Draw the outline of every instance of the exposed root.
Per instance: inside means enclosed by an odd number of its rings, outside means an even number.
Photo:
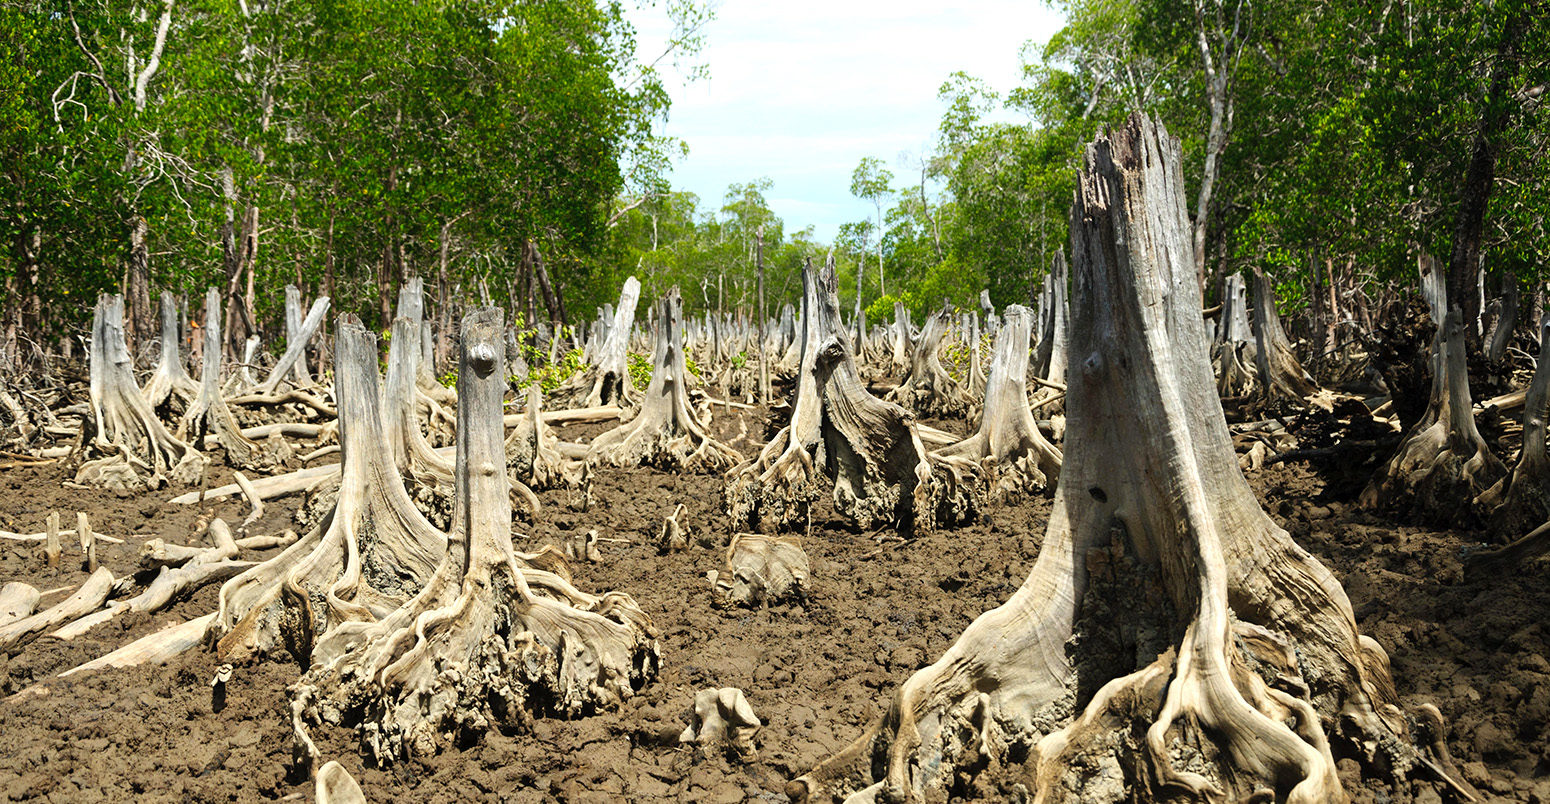
[[[628,596],[614,592],[597,597],[579,591],[561,577],[522,560],[512,550],[500,410],[504,381],[499,310],[484,310],[463,321],[463,358],[460,366],[456,520],[441,563],[420,593],[378,621],[344,623],[321,637],[313,654],[314,665],[292,689],[298,752],[303,759],[316,759],[316,748],[307,733],[308,725],[324,722],[358,727],[364,750],[378,763],[433,754],[449,741],[467,741],[498,724],[519,725],[537,714],[577,715],[619,703],[657,671],[658,649],[651,623]]]

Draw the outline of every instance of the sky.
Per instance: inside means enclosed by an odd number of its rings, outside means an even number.
[[[687,84],[668,67],[668,88],[674,103],[661,133],[686,140],[690,155],[677,161],[671,180],[674,188],[698,194],[702,211],[719,209],[728,185],[768,176],[774,183],[766,198],[790,234],[812,224],[819,241],[830,242],[841,223],[872,218],[872,204],[849,195],[850,174],[864,156],[880,157],[896,177],[895,183],[919,181],[919,159],[931,151],[943,108],[936,92],[954,70],[980,78],[1003,94],[1020,83],[1019,49],[1029,39],[1042,44],[1063,25],[1059,13],[1038,0],[978,0],[960,5],[916,0],[722,0],[699,60],[708,64],[710,76]],[[661,5],[632,12],[642,60],[656,59],[668,32]]]

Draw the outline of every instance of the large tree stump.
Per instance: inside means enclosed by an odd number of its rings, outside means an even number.
[[[1463,317],[1456,305],[1450,307],[1440,261],[1422,261],[1430,270],[1423,278],[1423,289],[1434,319],[1441,322],[1432,342],[1432,379],[1427,409],[1418,423],[1408,431],[1394,454],[1363,491],[1360,502],[1367,508],[1384,510],[1437,523],[1465,524],[1472,515],[1471,503],[1505,474],[1505,467],[1491,452],[1476,427],[1469,390]]]
[[[1550,326],[1544,326],[1541,333],[1541,346],[1536,370],[1525,397],[1522,431],[1522,444],[1517,462],[1510,472],[1477,499],[1476,504],[1498,538],[1512,539],[1550,519],[1550,453],[1547,449],[1547,423],[1550,419]]]
[[[972,401],[963,387],[946,372],[940,361],[940,352],[943,338],[947,333],[951,319],[950,309],[945,305],[942,309],[928,317],[910,356],[909,371],[888,398],[920,415],[946,418],[963,415]]]
[[[513,550],[502,429],[502,396],[506,387],[500,310],[487,308],[463,319],[458,385],[456,520],[439,565],[418,595],[377,622],[347,623],[322,636],[313,654],[314,665],[292,689],[298,753],[303,761],[316,757],[306,724],[324,722],[357,727],[363,750],[379,763],[436,753],[450,739],[460,743],[500,724],[519,725],[540,714],[577,715],[619,703],[655,674],[659,657],[655,631],[641,609],[622,592],[593,596],[576,589],[563,577],[536,567]]]
[[[625,279],[613,317],[603,342],[596,352],[592,365],[573,375],[551,394],[551,399],[566,407],[596,407],[604,405],[628,406],[634,401],[636,394],[631,382],[628,366],[628,350],[640,293],[640,282],[632,276]]]
[[[984,510],[986,487],[978,466],[966,461],[934,458],[926,453],[912,414],[899,405],[876,398],[866,391],[856,366],[848,337],[840,318],[832,261],[817,275],[809,266],[804,270],[803,355],[791,406],[791,421],[766,444],[759,457],[734,471],[726,489],[727,508],[734,520],[754,526],[766,518],[782,528],[798,522],[824,486],[831,487],[835,509],[865,529],[890,525],[908,533],[927,533],[935,527],[971,520]]]
[[[1412,745],[1381,648],[1357,633],[1350,605],[1332,573],[1300,547],[1261,510],[1238,468],[1207,356],[1178,142],[1145,118],[1134,116],[1124,128],[1088,146],[1071,222],[1074,267],[1067,441],[1059,493],[1038,559],[1025,582],[1006,604],[978,617],[944,656],[903,683],[888,710],[850,747],[791,785],[793,796],[846,796],[850,802],[944,800],[973,764],[1003,773],[1007,798],[1014,782],[1032,789],[1034,801],[1168,800],[1325,802],[1345,800],[1330,741],[1382,773],[1423,775],[1435,768]]]
[[[193,446],[171,435],[159,420],[132,377],[132,361],[124,341],[122,296],[104,294],[99,297],[94,316],[89,358],[89,386],[91,415],[83,421],[81,438],[75,453],[82,460],[75,477],[77,483],[99,486],[123,494],[163,485],[167,479],[193,486],[202,480],[208,460]]]
[[[1269,402],[1286,401],[1300,404],[1317,390],[1316,384],[1297,359],[1289,339],[1284,330],[1277,310],[1273,285],[1260,269],[1254,270],[1254,293],[1255,313],[1251,323],[1255,341],[1254,353],[1259,385]]]
[[[377,339],[349,314],[341,315],[337,326],[335,369],[340,411],[341,472],[334,506],[308,533],[276,557],[227,582],[221,590],[219,612],[212,629],[224,661],[286,648],[306,667],[316,637],[347,621],[370,621],[383,617],[423,587],[445,549],[445,538],[425,519],[407,493],[392,460],[379,409]]]
[[[1030,410],[1025,380],[1029,364],[1029,336],[1033,321],[1033,312],[1019,304],[1006,307],[997,333],[980,424],[974,435],[936,452],[937,457],[962,459],[988,466],[995,496],[1004,497],[1014,493],[1037,491],[1052,487],[1059,474],[1062,459],[1060,453],[1039,431]]]
[[[589,446],[587,460],[622,467],[650,464],[667,471],[718,472],[736,466],[742,459],[735,451],[710,435],[689,401],[688,386],[689,374],[686,367],[683,342],[682,300],[675,286],[659,301],[651,380],[640,401],[639,411],[632,420],[596,437]]]

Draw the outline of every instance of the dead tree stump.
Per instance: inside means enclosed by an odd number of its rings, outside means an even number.
[[[1267,400],[1271,402],[1284,401],[1300,404],[1319,389],[1297,358],[1277,312],[1273,285],[1260,269],[1255,268],[1254,292],[1255,314],[1251,323],[1255,341],[1254,353],[1259,385]]]
[[[197,485],[203,477],[208,461],[195,447],[171,435],[156,416],[132,376],[132,361],[124,341],[122,296],[100,295],[94,315],[89,360],[89,384],[91,415],[83,420],[81,439],[76,448],[76,457],[81,460],[75,482],[102,487],[123,494],[163,486],[168,479],[187,485]]]
[[[459,369],[455,521],[439,564],[419,594],[378,621],[345,624],[322,636],[313,654],[313,666],[291,690],[298,758],[306,763],[318,755],[308,734],[309,725],[324,722],[357,728],[363,750],[379,764],[435,753],[448,743],[474,739],[497,724],[520,725],[541,714],[577,715],[617,704],[656,674],[659,656],[655,630],[635,602],[623,593],[586,594],[560,576],[540,568],[513,550],[502,424],[502,399],[505,388],[501,311],[489,307],[464,318]]]
[[[339,401],[342,462],[336,501],[320,523],[278,556],[243,573],[222,586],[218,615],[212,631],[224,662],[286,647],[303,667],[309,664],[315,638],[347,621],[376,621],[422,588],[445,549],[445,539],[413,504],[392,461],[380,413],[377,339],[349,314],[340,317],[337,327],[335,367]]]
[[[951,319],[949,308],[944,305],[942,309],[928,317],[910,356],[909,371],[898,386],[887,397],[920,415],[943,418],[964,415],[972,400],[962,386],[947,373],[940,361],[940,350]]]
[[[1488,520],[1492,531],[1499,539],[1510,540],[1550,519],[1550,454],[1547,450],[1547,422],[1550,418],[1550,365],[1550,325],[1541,332],[1541,345],[1537,367],[1526,395],[1523,416],[1522,444],[1517,462],[1510,472],[1477,499],[1476,504],[1484,518]]]
[[[828,485],[837,511],[865,529],[890,525],[911,535],[973,519],[984,511],[986,486],[978,466],[966,461],[934,458],[926,453],[910,411],[868,394],[854,360],[849,338],[841,322],[832,262],[819,274],[804,268],[802,356],[792,403],[790,423],[766,444],[759,457],[735,470],[726,489],[727,508],[734,520],[753,526],[765,518],[782,527],[794,524],[807,514],[808,504]]]
[[[1238,468],[1207,356],[1178,141],[1144,117],[1133,116],[1125,127],[1089,145],[1071,217],[1074,271],[1067,441],[1059,494],[1038,559],[1026,581],[1007,603],[978,617],[944,656],[903,683],[889,708],[858,741],[787,788],[795,798],[833,795],[854,802],[944,800],[970,763],[1010,773],[1040,801],[1273,800],[1303,804],[1346,800],[1330,745],[1338,739],[1372,771],[1396,776],[1441,774],[1438,766],[1415,749],[1380,647],[1357,633],[1351,607],[1332,573],[1300,547],[1262,511]]]
[[[1465,333],[1462,312],[1448,301],[1440,261],[1421,261],[1431,269],[1423,278],[1423,286],[1434,320],[1441,321],[1432,342],[1432,378],[1428,405],[1420,421],[1406,433],[1395,453],[1364,490],[1360,499],[1364,507],[1397,513],[1436,523],[1465,524],[1473,514],[1471,503],[1507,472],[1480,435],[1473,415],[1465,353]]]
[[[632,420],[596,437],[589,446],[587,460],[620,467],[630,467],[649,464],[667,471],[718,472],[735,467],[742,459],[734,450],[709,435],[703,422],[690,404],[683,340],[682,300],[675,286],[659,301],[651,380],[640,401],[639,411]]]
[[[160,296],[161,333],[159,358],[151,376],[142,390],[149,407],[158,412],[175,396],[184,407],[190,404],[199,392],[198,386],[187,373],[180,352],[179,321],[177,300],[173,294],[164,290]]]
[[[597,349],[591,367],[573,375],[551,394],[551,399],[565,407],[594,407],[606,405],[625,407],[633,403],[636,395],[628,369],[628,350],[640,293],[640,282],[633,275],[625,280],[610,324],[601,346]]]
[[[994,496],[1003,498],[1013,493],[1039,491],[1054,487],[1060,471],[1062,455],[1039,431],[1030,409],[1025,380],[1029,365],[1028,343],[1034,316],[1029,309],[1020,305],[1011,305],[1006,308],[997,333],[980,424],[974,435],[936,452],[937,457],[964,460],[987,466],[992,482]]]

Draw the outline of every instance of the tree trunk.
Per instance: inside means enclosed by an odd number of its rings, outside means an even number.
[[[1466,342],[1469,352],[1480,348],[1480,304],[1477,292],[1485,218],[1493,188],[1501,137],[1511,117],[1510,83],[1518,71],[1516,54],[1526,26],[1525,11],[1519,10],[1504,21],[1487,91],[1481,102],[1480,122],[1472,147],[1471,155],[1460,190],[1460,202],[1452,234],[1452,250],[1447,272],[1447,295],[1460,309]]]
[[[655,628],[625,593],[587,594],[513,547],[507,477],[502,430],[502,398],[506,388],[501,311],[486,308],[463,319],[459,371],[455,519],[440,563],[421,591],[395,610],[388,609],[380,621],[343,625],[322,636],[312,654],[312,667],[292,689],[298,757],[307,761],[319,755],[306,730],[306,722],[358,726],[363,751],[379,764],[435,754],[444,742],[463,743],[496,725],[516,727],[541,714],[579,715],[618,704],[657,673],[659,654]]]
[[[1491,363],[1499,363],[1505,356],[1512,340],[1512,336],[1517,325],[1519,294],[1516,276],[1509,274],[1503,277],[1504,285],[1501,298],[1501,308],[1489,341],[1487,356]]]
[[[151,340],[153,329],[153,317],[151,313],[149,253],[146,239],[148,235],[148,224],[145,217],[136,215],[131,225],[130,244],[126,268],[126,297],[129,328],[127,345],[130,350],[131,368],[134,364],[136,352],[143,352]]]
[[[977,766],[1023,763],[1036,801],[1201,800],[1273,800],[1305,804],[1346,800],[1327,735],[1343,734],[1365,747],[1372,770],[1435,768],[1413,748],[1381,648],[1356,632],[1354,614],[1334,575],[1298,545],[1263,512],[1239,470],[1206,356],[1178,142],[1146,119],[1134,115],[1126,126],[1088,147],[1071,218],[1074,270],[1067,440],[1057,499],[1037,562],[1010,601],[976,619],[939,661],[913,674],[861,739],[787,788],[795,798],[860,790],[854,801],[939,801]]]

